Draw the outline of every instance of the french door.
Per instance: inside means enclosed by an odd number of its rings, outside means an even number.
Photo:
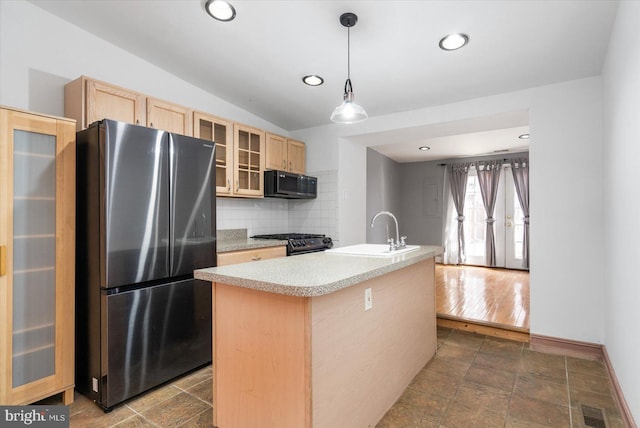
[[[523,241],[523,214],[517,196],[510,165],[505,165],[502,169],[499,184],[494,216],[496,220],[494,224],[496,251],[496,267],[503,267],[513,269],[523,269],[522,251]],[[468,175],[464,213],[465,219],[464,224],[466,264],[475,265],[486,265],[485,259],[486,215],[475,168],[471,168]]]

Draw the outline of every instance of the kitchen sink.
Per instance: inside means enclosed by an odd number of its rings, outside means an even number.
[[[324,252],[331,254],[350,255],[364,256],[381,257],[390,257],[416,250],[420,248],[418,245],[408,245],[403,248],[390,251],[389,249],[389,245],[381,244],[358,244],[349,246],[330,249]]]

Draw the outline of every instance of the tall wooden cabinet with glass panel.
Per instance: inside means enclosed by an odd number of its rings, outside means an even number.
[[[62,392],[64,404],[72,403],[74,385],[75,235],[75,121],[6,108],[0,109],[0,405],[17,405],[28,404]]]

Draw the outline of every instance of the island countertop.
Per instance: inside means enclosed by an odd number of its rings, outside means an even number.
[[[322,296],[405,267],[442,254],[443,250],[441,246],[421,246],[416,250],[389,257],[374,257],[347,255],[324,252],[319,252],[301,255],[226,266],[194,270],[194,278],[212,282],[216,282],[291,296],[308,297]]]

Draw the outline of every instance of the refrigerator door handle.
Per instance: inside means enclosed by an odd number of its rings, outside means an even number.
[[[192,274],[194,269],[215,266],[216,261],[215,250],[215,147],[212,142],[175,134],[169,134],[170,186],[171,219],[170,234],[170,271],[172,276]]]

